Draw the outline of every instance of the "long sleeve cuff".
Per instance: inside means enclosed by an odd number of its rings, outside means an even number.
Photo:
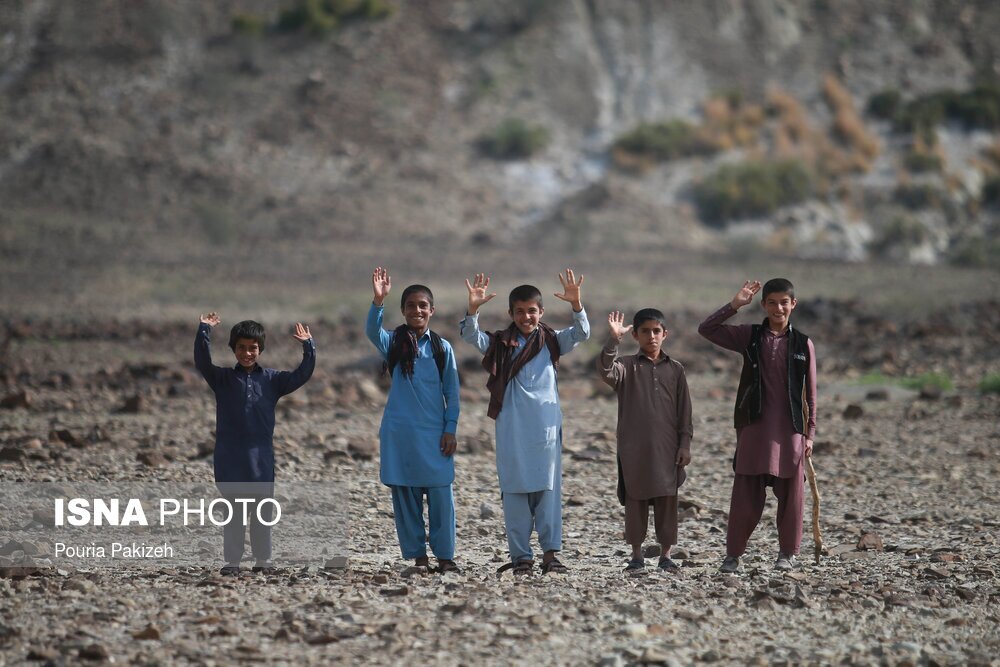
[[[457,420],[449,420],[445,423],[444,432],[454,435],[457,433]]]

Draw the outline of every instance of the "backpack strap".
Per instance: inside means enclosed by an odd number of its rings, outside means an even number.
[[[429,333],[432,352],[439,373],[439,377],[442,382],[446,365],[446,356],[441,337],[435,332],[432,329]]]

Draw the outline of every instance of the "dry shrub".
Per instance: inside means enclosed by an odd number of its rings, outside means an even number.
[[[854,109],[853,100],[850,93],[834,75],[828,73],[824,78],[822,84],[822,93],[829,107],[835,112],[845,108],[850,109]]]
[[[651,155],[647,154],[634,153],[621,147],[616,146],[612,148],[611,154],[612,160],[616,167],[624,171],[638,174],[642,174],[648,172],[656,165],[656,161]]]
[[[943,171],[945,157],[941,145],[937,142],[930,145],[920,132],[914,135],[910,152],[904,158],[904,167],[914,173],[939,172]]]
[[[758,142],[759,128],[765,117],[759,106],[752,105],[744,106],[740,100],[730,96],[717,96],[709,99],[703,105],[704,122],[701,128],[701,135],[704,141],[716,144],[721,151],[739,147],[748,147]]]
[[[871,161],[879,152],[878,140],[867,129],[862,119],[856,110],[850,93],[835,76],[828,74],[824,77],[822,88],[824,98],[833,113],[834,119],[832,128],[834,136],[851,148],[854,154],[849,157],[849,162],[853,170],[867,171],[871,165]]]
[[[806,112],[800,103],[789,94],[779,90],[772,90],[768,96],[768,107],[772,114],[778,117],[779,127],[786,133],[793,143],[798,144],[806,140],[812,133]]]
[[[855,151],[868,161],[877,156],[879,149],[878,141],[867,129],[857,112],[852,109],[841,109],[836,112],[833,127],[835,135],[849,145]]]
[[[728,124],[733,115],[729,100],[722,97],[713,97],[704,102],[703,111],[707,123],[711,124],[724,125]]]

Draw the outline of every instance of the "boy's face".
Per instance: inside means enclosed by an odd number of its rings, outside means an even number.
[[[413,330],[422,334],[429,326],[429,321],[435,311],[427,294],[420,292],[416,292],[407,296],[403,305],[402,312],[407,325]]]
[[[632,334],[639,345],[641,352],[649,358],[654,360],[659,357],[663,342],[667,339],[668,332],[658,320],[646,320],[637,327],[633,329]]]
[[[788,325],[791,314],[798,302],[787,293],[779,292],[773,292],[764,297],[762,304],[768,318],[771,328],[778,331],[783,331]]]
[[[234,353],[237,360],[241,367],[247,370],[252,370],[256,364],[260,351],[259,346],[256,340],[248,338],[238,338],[235,344]]]
[[[528,336],[536,330],[544,312],[544,308],[535,300],[529,301],[514,301],[509,313],[513,321],[522,335]]]

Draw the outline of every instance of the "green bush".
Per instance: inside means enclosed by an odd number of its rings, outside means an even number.
[[[871,96],[868,101],[867,110],[869,114],[877,118],[887,120],[891,120],[895,117],[899,110],[902,102],[900,91],[892,89],[882,91]]]
[[[982,188],[980,200],[984,207],[995,208],[1000,208],[1000,176],[992,176],[985,181]]]
[[[989,85],[982,85],[965,92],[959,92],[948,90],[940,91],[918,97],[903,106],[895,115],[896,128],[901,131],[909,132],[924,131],[937,125],[947,119],[960,123],[968,129],[985,129],[990,130],[1000,128],[1000,87]]]
[[[724,165],[695,188],[695,199],[702,219],[712,225],[721,225],[729,220],[746,217],[757,217],[769,214],[781,207],[808,199],[812,192],[812,178],[802,162],[791,160],[773,162],[761,162]]]
[[[914,390],[918,390],[926,386],[935,386],[946,392],[953,389],[953,384],[949,377],[942,373],[928,372],[919,376],[907,378],[903,378],[900,383],[903,387]]]
[[[614,147],[636,155],[648,156],[658,161],[665,161],[683,157],[716,153],[716,147],[698,136],[697,128],[686,121],[675,119],[658,123],[643,123],[616,140]]]
[[[1000,394],[1000,373],[991,373],[984,376],[979,385],[980,392],[985,393],[993,393]]]
[[[231,27],[234,33],[252,36],[259,36],[264,33],[266,26],[265,20],[256,14],[245,13],[234,15],[231,21]]]
[[[519,118],[508,118],[498,125],[491,133],[480,138],[478,144],[480,151],[485,155],[494,159],[507,160],[525,159],[536,153],[546,146],[549,140],[549,135],[546,129],[540,126],[531,124]]]
[[[956,266],[966,268],[989,268],[1000,269],[1000,239],[988,239],[981,237],[971,237],[958,242],[949,252],[949,262]]]
[[[901,184],[894,190],[893,197],[896,202],[912,210],[919,210],[929,208],[938,208],[943,204],[944,195],[938,187],[930,184],[922,183],[920,184]]]
[[[337,28],[342,21],[357,19],[377,20],[385,18],[393,13],[394,7],[384,0],[297,0],[282,11],[277,20],[277,28],[287,31],[297,31],[301,30],[316,36],[322,36]]]
[[[945,373],[928,372],[915,377],[894,377],[875,372],[870,372],[858,378],[857,383],[863,385],[896,385],[913,390],[918,390],[928,385],[937,387],[944,391],[950,391],[953,387],[953,383]]]
[[[943,160],[939,155],[932,153],[913,151],[908,154],[904,159],[904,163],[907,169],[915,173],[938,172],[942,171],[943,167]]]
[[[930,234],[924,224],[909,215],[901,213],[894,216],[880,229],[875,237],[869,244],[869,249],[877,255],[885,255],[893,248],[897,247],[908,248],[919,246],[928,240]]]

